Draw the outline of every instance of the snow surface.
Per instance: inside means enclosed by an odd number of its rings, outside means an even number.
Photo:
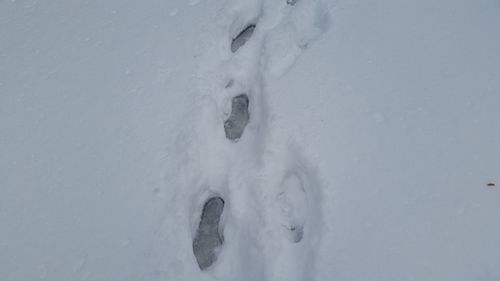
[[[334,280],[357,281],[375,280],[500,281],[500,39],[500,1],[431,0],[415,1],[387,0],[298,0],[293,6],[277,0],[189,0],[149,1],[3,0],[0,9],[0,281],[45,280]],[[221,226],[225,237],[217,262],[205,272],[199,269],[191,247],[204,201],[215,193],[226,200]],[[250,122],[238,143],[225,139],[223,124],[230,112],[231,98],[245,92],[250,98]],[[250,24],[257,24],[251,38],[235,53],[230,52],[230,40]],[[301,240],[289,231],[292,225],[304,225]]]

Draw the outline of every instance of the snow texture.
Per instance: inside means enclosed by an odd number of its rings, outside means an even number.
[[[497,0],[434,0],[412,1],[388,0],[230,0],[70,1],[17,0],[0,2],[0,280],[193,281],[395,280],[400,281],[500,281],[500,111],[500,36],[500,6]],[[205,224],[202,213],[209,198],[222,198],[223,210],[215,207],[218,229],[209,227],[207,254],[200,260],[195,245]],[[227,120],[238,123],[234,140],[227,136]],[[249,102],[234,102],[244,93]]]

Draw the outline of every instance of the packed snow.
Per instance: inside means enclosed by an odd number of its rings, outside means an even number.
[[[214,0],[86,1],[0,0],[0,280],[185,281],[197,280],[300,281],[308,280],[379,281],[500,281],[500,36],[500,1],[431,0],[415,1],[387,0]]]

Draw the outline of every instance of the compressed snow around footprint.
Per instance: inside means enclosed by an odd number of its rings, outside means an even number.
[[[294,278],[298,280],[311,279],[315,273],[307,269],[315,259],[316,247],[320,236],[319,217],[320,202],[314,200],[317,196],[311,196],[312,202],[307,202],[304,186],[298,187],[288,174],[271,174],[266,172],[267,167],[262,161],[270,161],[285,173],[291,165],[299,169],[296,173],[312,174],[302,168],[300,163],[282,161],[279,157],[291,160],[302,151],[299,144],[288,146],[278,154],[267,152],[274,149],[273,138],[287,137],[287,133],[277,136],[269,119],[267,101],[271,93],[267,92],[266,82],[280,73],[270,73],[269,69],[281,69],[282,73],[293,64],[307,44],[311,44],[321,34],[305,35],[310,30],[317,31],[314,21],[304,22],[307,26],[290,30],[288,34],[299,41],[282,41],[291,46],[279,53],[291,51],[286,62],[274,59],[277,55],[275,51],[266,47],[269,40],[281,40],[273,36],[283,24],[297,24],[286,2],[276,3],[264,1],[255,1],[261,10],[235,2],[222,7],[218,14],[220,23],[213,26],[213,34],[245,26],[231,42],[229,57],[222,52],[228,47],[218,44],[212,45],[204,53],[200,62],[199,98],[202,108],[194,119],[195,125],[192,133],[198,137],[190,143],[187,149],[200,157],[188,158],[180,177],[187,179],[186,185],[179,190],[183,197],[189,198],[204,189],[223,195],[229,207],[225,223],[226,242],[220,252],[218,261],[206,275],[218,279],[230,279],[236,276],[242,280],[278,280]],[[312,194],[319,194],[321,188],[316,180],[310,190]],[[226,113],[227,103],[231,104],[229,116],[223,123],[219,121]],[[318,16],[309,13],[310,7],[298,5],[294,9],[302,9],[310,16]],[[303,0],[315,10],[320,2]],[[237,14],[247,14],[248,22],[242,23]],[[295,269],[288,276],[278,272],[287,271],[292,264]],[[305,223],[308,215],[314,216],[310,223]],[[309,233],[303,243],[304,230]],[[281,187],[281,181],[291,186]],[[302,243],[299,248],[293,246],[294,243]],[[220,134],[224,128],[226,139]],[[263,198],[273,198],[274,203]],[[230,32],[222,37],[231,36]],[[303,189],[299,194],[297,188]],[[195,202],[184,202],[191,205]],[[281,194],[282,200],[277,199]]]

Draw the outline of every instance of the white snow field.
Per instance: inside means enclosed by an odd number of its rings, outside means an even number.
[[[500,281],[500,2],[496,0],[362,0],[152,0],[146,1],[0,0],[0,281],[137,281],[185,281],[198,280],[285,281],[334,280],[342,281]],[[205,200],[214,196],[223,197],[225,204],[219,227],[224,240],[215,263],[200,271],[192,246]],[[246,93],[250,118],[240,139],[228,140],[223,126],[231,112],[232,97]],[[256,25],[248,40],[232,50],[231,40],[249,25]]]

